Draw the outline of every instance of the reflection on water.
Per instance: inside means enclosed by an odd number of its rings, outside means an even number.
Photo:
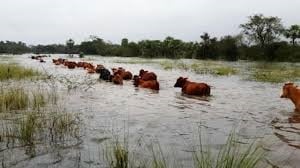
[[[296,113],[292,113],[291,115],[288,119],[289,123],[300,123],[300,113],[294,112]]]
[[[91,57],[90,62],[104,65],[108,68],[117,67],[123,67],[137,75],[141,68],[157,73],[161,88],[160,92],[134,87],[131,81],[125,81],[123,86],[113,85],[107,82],[99,81],[97,74],[88,74],[82,69],[70,70],[62,66],[56,66],[52,64],[51,59],[60,57],[63,55],[54,55],[50,58],[44,58],[48,63],[42,64],[27,58],[27,55],[15,57],[16,62],[23,62],[24,65],[44,70],[61,82],[60,92],[66,96],[64,104],[66,109],[81,114],[84,125],[82,130],[84,130],[83,143],[77,146],[61,151],[60,160],[55,157],[48,161],[50,153],[38,156],[34,159],[17,164],[16,167],[29,167],[38,163],[44,167],[50,162],[59,167],[73,167],[77,164],[86,167],[101,167],[102,163],[99,154],[100,146],[110,140],[112,134],[125,135],[129,137],[130,145],[142,156],[144,150],[138,151],[138,147],[141,142],[148,143],[154,139],[158,139],[165,151],[176,151],[177,161],[190,161],[190,152],[199,133],[198,125],[202,126],[210,139],[210,143],[217,148],[225,143],[227,136],[233,129],[240,130],[239,134],[245,139],[262,139],[272,151],[269,159],[280,162],[285,160],[280,159],[288,153],[293,153],[300,156],[300,150],[295,151],[295,147],[300,141],[300,133],[298,125],[300,121],[300,116],[292,112],[293,107],[288,101],[280,99],[278,95],[281,90],[281,84],[272,84],[242,80],[243,76],[235,76],[221,77],[195,74],[188,71],[174,70],[166,71],[156,64],[136,64],[116,63],[117,60],[124,60],[128,58],[108,57]],[[181,94],[181,89],[172,87],[179,76],[185,76],[194,81],[207,83],[212,86],[212,97],[198,97]],[[300,165],[299,158],[288,157],[290,166]],[[247,63],[240,62],[238,66],[246,69]],[[75,61],[79,61],[79,58],[71,58]]]

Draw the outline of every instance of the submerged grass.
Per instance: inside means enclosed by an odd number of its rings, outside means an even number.
[[[109,167],[112,168],[127,168],[129,165],[129,159],[128,155],[129,155],[128,145],[123,145],[126,143],[122,144],[119,140],[115,140],[117,141],[113,142],[112,146],[107,147],[105,154],[105,158],[107,162]]]
[[[281,64],[283,65],[276,64],[266,63],[260,64],[258,64],[253,67],[251,67],[252,71],[251,75],[250,76],[250,80],[253,80],[261,82],[278,83],[290,81],[295,81],[300,79],[300,68],[299,66],[287,65]]]
[[[21,66],[17,64],[11,63],[0,63],[0,81],[7,80],[11,79],[18,80],[35,77],[41,75],[41,73],[37,71],[32,69],[33,68],[28,68]]]
[[[184,61],[179,60],[173,61],[168,60],[160,62],[160,65],[166,70],[175,69],[188,70],[194,72],[198,74],[210,74],[220,76],[224,76],[233,75],[238,73],[238,70],[235,68],[231,66],[223,64],[218,62],[210,61],[196,61],[193,63],[192,64],[183,62]]]
[[[57,98],[56,93],[51,92],[51,94],[42,90],[43,89],[37,89],[30,92],[29,92],[22,86],[12,86],[6,87],[2,86],[1,88],[0,86],[0,112],[8,112],[20,110],[24,110],[33,109],[33,110],[37,109],[37,110],[47,105],[47,102],[55,103],[57,102]]]
[[[248,145],[241,145],[237,140],[235,134],[231,134],[228,138],[226,143],[223,147],[213,154],[212,149],[209,145],[207,146],[203,145],[201,138],[200,136],[200,141],[199,148],[195,149],[191,156],[194,164],[193,165],[194,168],[257,168],[263,160],[265,156],[265,152],[260,146],[253,142],[252,144]],[[168,162],[160,145],[156,148],[152,144],[148,153],[144,152],[144,156],[149,156],[143,161],[139,161],[135,159],[141,157],[137,156],[134,156],[132,151],[129,150],[128,145],[123,144],[118,141],[112,143],[112,148],[106,148],[106,156],[105,158],[107,163],[110,168],[124,168],[131,167],[136,168],[140,167],[149,168],[157,168],[180,167],[179,165],[173,165]],[[174,157],[174,163],[178,163]]]
[[[196,150],[197,151],[193,153],[194,167],[197,168],[255,168],[259,166],[259,163],[264,159],[265,151],[253,142],[252,144],[245,147],[238,143],[237,144],[237,139],[234,134],[230,134],[225,145],[217,152],[217,155],[213,155],[210,148],[204,149],[204,147],[201,143],[201,139],[200,142],[200,149]]]
[[[137,59],[130,58],[132,59],[116,60],[112,61],[115,63],[130,64],[150,64],[157,63],[157,62],[156,60],[148,59],[139,59],[135,58]]]
[[[29,106],[29,102],[30,100],[29,96],[22,87],[18,87],[14,88],[4,89],[2,86],[0,89],[0,112],[2,112],[14,110],[21,110],[25,109]]]
[[[6,123],[6,127],[2,129],[0,135],[2,142],[11,143],[12,148],[19,146],[32,146],[40,144],[48,145],[57,144],[65,145],[65,141],[75,140],[79,137],[80,129],[80,121],[79,116],[71,113],[61,112],[49,112],[45,113],[39,112],[33,111],[35,112],[27,112],[26,114],[22,114],[22,117],[15,118],[15,120],[10,123]]]

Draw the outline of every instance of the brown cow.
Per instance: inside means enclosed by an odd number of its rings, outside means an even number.
[[[119,74],[123,79],[124,80],[131,80],[132,78],[132,73],[130,71],[126,71],[126,70],[120,67],[118,69],[114,68],[112,68],[113,74]]]
[[[146,81],[140,78],[139,76],[135,75],[133,78],[134,82],[134,86],[136,87],[147,88],[155,90],[159,90],[159,85],[158,81],[154,80],[148,80]]]
[[[75,69],[75,68],[77,65],[77,63],[72,61],[64,61],[63,65],[64,63],[64,66],[66,66],[70,69]]]
[[[139,73],[139,77],[140,76],[142,80],[146,81],[149,80],[157,80],[157,75],[155,73],[146,71],[142,69],[141,69]]]
[[[116,74],[111,77],[111,81],[115,84],[119,85],[123,85],[123,78],[118,74]]]
[[[77,67],[83,67],[84,66],[84,62],[78,62],[77,65]]]
[[[294,103],[295,107],[295,111],[300,112],[300,88],[297,86],[293,84],[295,83],[286,83],[283,87],[283,91],[281,97],[282,98],[288,98]]]
[[[58,58],[58,62],[61,64],[62,64],[66,61],[68,61],[66,59]]]
[[[96,73],[96,70],[93,68],[87,68],[86,71],[87,69],[87,73],[91,74]]]
[[[92,69],[96,68],[90,63],[84,62],[83,64],[83,68],[85,69],[89,68]]]
[[[95,72],[96,70],[96,73],[100,73],[102,68],[103,70],[105,67],[103,65],[99,64],[96,66]]]
[[[174,86],[175,87],[180,87],[182,88],[182,92],[189,95],[209,96],[210,96],[210,86],[205,83],[201,83],[191,82],[186,79],[188,78],[179,77],[176,82]]]

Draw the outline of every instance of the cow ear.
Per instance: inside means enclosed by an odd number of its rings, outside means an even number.
[[[187,78],[187,77],[183,79],[185,80],[189,79]]]

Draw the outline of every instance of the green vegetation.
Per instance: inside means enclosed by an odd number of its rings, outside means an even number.
[[[29,52],[32,50],[27,46],[26,45],[26,44],[22,42],[15,42],[9,41],[3,42],[5,41],[0,41],[0,53],[5,53],[16,54],[20,54]]]
[[[201,140],[200,141],[199,149],[195,152],[193,154],[194,164],[195,168],[250,168],[254,168],[259,166],[259,162],[261,162],[264,158],[265,153],[263,149],[259,146],[254,143],[245,147],[238,143],[237,139],[233,133],[231,133],[227,140],[226,144],[217,152],[217,155],[213,155],[210,148],[204,149],[204,145],[203,147]]]
[[[299,25],[293,25],[285,29],[280,18],[271,16],[265,16],[261,14],[254,14],[253,16],[249,16],[247,22],[240,25],[242,34],[230,35],[218,38],[212,36],[206,32],[199,36],[199,41],[195,42],[186,42],[169,36],[162,40],[143,40],[136,42],[130,41],[126,38],[121,39],[121,44],[112,44],[111,42],[107,42],[101,38],[96,36],[90,36],[89,40],[81,42],[81,44],[75,45],[74,41],[70,39],[64,44],[42,45],[33,46],[30,48],[23,43],[5,42],[0,42],[0,53],[24,53],[30,51],[34,53],[76,53],[78,54],[83,53],[89,55],[115,56],[132,57],[161,58],[173,58],[171,59],[186,58],[235,61],[239,60],[280,61],[290,61],[288,62],[300,61],[300,47],[297,43],[297,41],[300,37]],[[286,39],[282,38],[284,36],[291,41],[291,45]]]
[[[105,155],[105,158],[108,163],[108,166],[111,168],[127,168],[129,163],[129,159],[128,154],[129,154],[127,146],[129,145],[125,145],[121,144],[117,139],[113,144],[112,146],[107,147]]]
[[[265,156],[265,152],[258,144],[254,143],[247,145],[243,145],[240,143],[238,143],[238,138],[232,133],[228,138],[226,143],[217,151],[213,153],[210,145],[204,145],[200,136],[199,140],[200,144],[196,145],[197,146],[191,156],[194,164],[194,168],[248,168],[254,168],[259,167],[259,165],[263,160]],[[106,155],[105,159],[109,167],[114,168],[141,167],[148,168],[146,167],[164,168],[177,166],[181,164],[176,161],[175,157],[171,164],[168,161],[163,151],[163,150],[159,144],[150,146],[148,151],[144,151],[144,155],[148,157],[144,159],[138,156],[135,156],[133,152],[128,149],[128,144],[125,143],[123,144],[118,141],[110,143],[113,144],[106,149]],[[140,160],[136,159],[139,158]]]
[[[195,63],[190,64],[179,60],[177,61],[173,61],[167,60],[160,63],[160,64],[165,70],[176,69],[188,70],[194,72],[198,74],[209,74],[221,76],[233,75],[238,73],[238,69],[234,68],[233,66],[225,65],[221,63],[213,61],[194,61]]]
[[[115,63],[130,64],[150,64],[157,63],[158,61],[151,59],[138,59],[134,58],[136,59],[131,58],[133,59],[120,60],[116,60],[112,61]]]
[[[283,32],[284,29],[281,23],[281,19],[277,17],[266,17],[261,14],[255,14],[257,15],[249,16],[249,20],[246,24],[241,24],[240,26],[243,30],[243,31],[248,38],[248,39],[253,41],[259,45],[263,48],[275,41],[278,37],[279,34]]]
[[[47,113],[43,112],[39,112],[35,111],[36,112],[26,112],[22,114],[22,117],[18,117],[14,119],[12,123],[7,123],[5,128],[2,128],[0,135],[2,141],[7,142],[14,142],[13,145],[16,146],[31,146],[42,143],[51,145],[51,144],[56,142],[59,143],[65,140],[70,140],[71,137],[75,139],[79,136],[80,128],[79,121],[78,117],[74,114],[69,113],[52,111]]]
[[[38,110],[43,107],[46,106],[47,102],[50,102],[54,104],[57,102],[57,97],[56,93],[52,92],[51,93],[51,94],[45,91],[38,89],[31,91],[31,93],[24,89],[24,87],[20,86],[16,87],[14,86],[6,87],[2,86],[0,89],[0,112],[9,112],[19,110],[24,110],[31,109]]]
[[[290,28],[285,31],[285,34],[284,34],[286,38],[290,38],[291,40],[292,45],[295,46],[296,44],[296,40],[300,38],[300,26],[298,25],[292,25]]]
[[[17,148],[21,149],[25,146],[26,155],[33,157],[35,156],[37,151],[35,146],[42,145],[47,148],[50,147],[66,147],[71,146],[75,143],[80,142],[80,117],[74,113],[69,113],[60,110],[61,108],[56,105],[58,97],[56,96],[57,91],[38,88],[33,88],[27,89],[20,83],[17,81],[14,83],[19,85],[7,86],[1,86],[0,95],[0,107],[1,117],[0,123],[2,126],[0,130],[0,139],[1,145],[7,144],[4,150]],[[38,150],[48,150],[43,148],[38,148]]]
[[[32,101],[32,108],[35,109],[40,109],[40,108],[45,106],[46,104],[46,100],[47,100],[44,93],[43,93],[39,91],[37,92],[32,92],[32,98],[33,96]],[[47,95],[47,97],[51,97],[49,96]]]
[[[278,83],[281,82],[294,81],[300,79],[300,67],[296,66],[288,65],[282,65],[265,63],[263,64],[259,64],[255,66],[254,67],[251,74],[250,79],[253,80],[264,82]]]
[[[8,88],[1,87],[0,90],[0,112],[4,112],[14,110],[21,110],[26,109],[29,105],[29,100],[30,102],[29,96],[22,87],[18,88],[17,87],[11,88],[6,89]]]
[[[32,69],[33,68],[26,68],[16,64],[10,63],[0,63],[0,81],[12,79],[17,80],[29,78],[35,77],[41,75],[41,73],[37,71]]]

